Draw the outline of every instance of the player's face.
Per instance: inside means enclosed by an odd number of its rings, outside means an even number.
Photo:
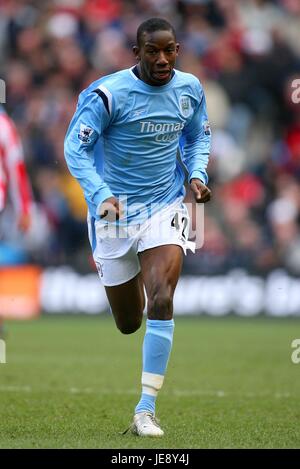
[[[139,63],[140,71],[142,80],[151,85],[157,86],[166,84],[171,78],[179,48],[179,44],[175,42],[175,37],[171,31],[162,30],[151,33],[144,33],[140,47],[134,47],[134,52]]]

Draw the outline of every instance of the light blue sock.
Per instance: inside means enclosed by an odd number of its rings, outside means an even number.
[[[143,361],[142,384],[142,392],[140,400],[135,409],[135,413],[146,411],[153,413],[155,413],[155,403],[158,392],[162,386],[171,350],[173,338],[174,326],[174,320],[151,320],[147,319],[146,324],[146,331],[143,344]]]

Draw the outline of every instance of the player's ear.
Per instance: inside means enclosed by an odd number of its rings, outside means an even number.
[[[137,61],[140,61],[140,51],[139,47],[135,45],[134,47],[133,45],[133,52],[135,57]]]
[[[176,54],[177,56],[180,48],[180,44],[178,43],[176,43],[175,50],[176,52]]]

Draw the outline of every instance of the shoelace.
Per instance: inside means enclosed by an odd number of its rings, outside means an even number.
[[[150,417],[151,421],[158,427],[159,427],[159,420],[151,413],[146,413],[146,415]]]

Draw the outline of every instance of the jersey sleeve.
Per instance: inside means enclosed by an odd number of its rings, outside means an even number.
[[[95,147],[98,140],[109,123],[110,117],[108,110],[100,96],[95,92],[91,92],[84,96],[82,94],[79,98],[77,109],[71,122],[65,138],[64,149],[65,157],[67,165],[72,175],[77,179],[83,190],[85,198],[94,218],[99,214],[99,209],[103,201],[113,195],[110,189],[96,170],[96,162]],[[101,157],[101,154],[97,153],[97,157]]]
[[[192,178],[199,178],[206,185],[208,181],[208,176],[206,170],[208,164],[211,144],[211,133],[207,113],[205,96],[203,90],[199,85],[198,95],[200,96],[200,101],[189,124],[183,129],[183,134],[180,142],[181,158],[188,171],[188,177],[189,183]]]

